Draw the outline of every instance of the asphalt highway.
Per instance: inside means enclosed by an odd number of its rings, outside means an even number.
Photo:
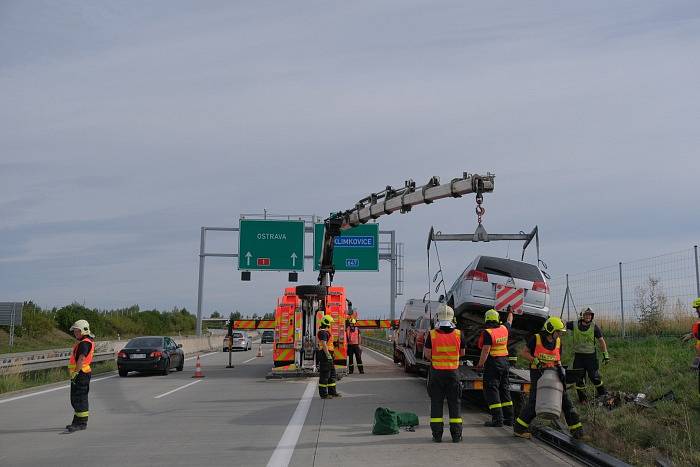
[[[507,428],[484,428],[481,423],[489,418],[486,413],[467,404],[463,406],[464,442],[452,445],[447,430],[443,444],[432,443],[428,425],[429,403],[422,378],[407,375],[386,357],[367,349],[363,353],[366,373],[347,376],[337,384],[343,398],[324,400],[318,398],[316,380],[265,380],[271,366],[271,345],[263,345],[264,357],[257,359],[255,350],[233,353],[234,369],[227,369],[228,354],[220,352],[202,355],[201,362],[205,378],[193,379],[194,360],[187,360],[184,372],[172,372],[167,376],[131,374],[127,379],[111,374],[96,376],[91,383],[89,425],[86,431],[66,435],[64,427],[73,418],[66,383],[6,395],[0,398],[0,466],[67,466],[72,465],[121,466],[347,466],[362,465],[395,466],[417,465],[466,466],[580,465],[574,461],[538,442],[518,439]],[[421,422],[414,432],[403,431],[396,435],[372,436],[371,431],[374,410],[378,407],[417,413]]]

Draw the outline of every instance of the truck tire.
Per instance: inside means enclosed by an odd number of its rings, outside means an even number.
[[[317,285],[301,285],[296,287],[296,295],[301,296],[327,296],[327,289],[325,286]]]

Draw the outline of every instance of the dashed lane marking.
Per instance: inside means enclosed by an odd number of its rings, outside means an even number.
[[[44,394],[64,389],[70,388],[70,384],[66,384],[68,385],[64,385],[40,391],[22,395],[0,400],[0,404],[6,403],[26,398]],[[90,382],[97,382],[115,377],[117,374],[111,374],[111,375],[94,379]]]
[[[166,396],[176,392],[182,389],[184,389],[195,384],[196,384],[203,381],[201,379],[189,383],[172,390],[162,394],[153,397],[156,399],[159,399]]]

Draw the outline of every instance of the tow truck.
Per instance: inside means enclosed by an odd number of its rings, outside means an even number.
[[[412,180],[405,181],[403,187],[386,186],[384,190],[369,195],[361,199],[349,210],[333,213],[324,220],[324,233],[318,279],[318,283],[286,288],[283,296],[279,298],[275,312],[275,320],[239,320],[232,324],[233,329],[276,329],[273,351],[274,367],[268,377],[301,376],[317,376],[317,366],[315,360],[316,335],[321,317],[329,313],[335,321],[331,328],[331,337],[334,342],[334,360],[339,378],[346,372],[347,345],[344,338],[346,321],[352,316],[352,310],[344,287],[332,285],[335,273],[333,262],[333,252],[336,238],[340,236],[342,231],[364,224],[395,212],[408,213],[415,206],[432,203],[440,199],[461,197],[466,194],[476,193],[477,215],[482,209],[483,194],[493,192],[495,175],[488,173],[484,176],[464,172],[461,177],[455,178],[446,183],[441,183],[439,177],[433,175],[425,185],[418,185]],[[386,329],[398,326],[398,320],[358,320],[357,326],[362,329]],[[485,232],[480,224],[477,232],[482,238]]]

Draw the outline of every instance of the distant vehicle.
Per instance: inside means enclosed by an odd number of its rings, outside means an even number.
[[[184,354],[181,344],[176,344],[174,340],[166,336],[146,336],[131,339],[122,350],[118,353],[117,360],[118,374],[122,377],[126,377],[130,371],[147,372],[157,372],[166,376],[173,367],[178,371],[182,371],[184,366]]]
[[[232,346],[232,350],[240,349],[246,351],[252,349],[252,340],[250,336],[247,332],[243,331],[234,331],[232,335],[233,339]],[[227,352],[229,348],[228,337],[227,335],[223,340],[223,351]]]
[[[273,343],[274,341],[274,331],[272,330],[264,330],[262,333],[261,339],[261,343]]]

